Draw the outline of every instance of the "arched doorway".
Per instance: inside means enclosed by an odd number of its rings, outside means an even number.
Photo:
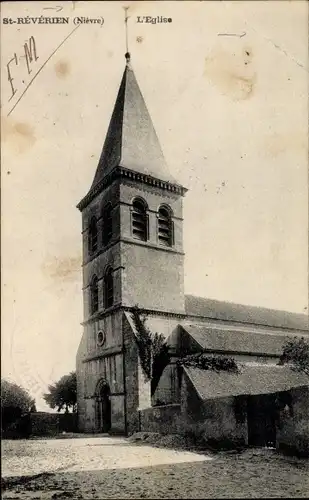
[[[100,380],[97,385],[96,392],[96,423],[97,431],[106,433],[110,430],[111,426],[111,411],[110,392],[110,388],[108,384],[105,380]]]

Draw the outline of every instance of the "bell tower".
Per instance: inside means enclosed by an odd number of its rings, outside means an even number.
[[[166,164],[155,130],[131,65],[130,54],[126,53],[126,64],[103,148],[91,188],[77,206],[82,214],[84,321],[87,321],[95,315],[102,313],[106,314],[116,308],[137,306],[147,310],[180,313],[184,313],[184,283],[183,222],[183,207],[182,200],[186,190],[173,179]]]

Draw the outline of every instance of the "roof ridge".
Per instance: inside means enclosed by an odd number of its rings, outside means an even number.
[[[190,294],[185,294],[185,297],[191,297],[197,299],[203,300],[220,304],[225,304],[238,306],[247,308],[246,307],[258,310],[263,310],[267,311],[285,313],[291,315],[303,316],[305,317],[308,315],[305,313],[299,313],[291,311],[287,311],[286,309],[277,309],[269,308],[264,306],[260,306],[249,304],[245,304],[238,302],[232,302],[230,301],[211,298]]]
[[[222,301],[194,295],[190,294],[185,294],[185,308],[187,316],[195,316],[206,319],[211,318],[224,321],[231,321],[243,324],[252,324],[258,326],[264,326],[288,329],[298,331],[304,331],[304,335],[309,329],[309,319],[308,315],[302,313],[298,313],[258,306]]]

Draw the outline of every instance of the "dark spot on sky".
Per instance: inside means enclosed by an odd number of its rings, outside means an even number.
[[[248,51],[244,51],[247,53],[245,54],[249,56],[250,54],[250,52]]]
[[[7,175],[10,175],[12,173],[9,171],[7,171]]]
[[[3,120],[2,127],[2,131],[4,139],[9,141],[10,145],[17,149],[18,152],[21,153],[30,147],[35,143],[36,139],[33,127],[27,123],[19,122],[15,122],[11,120]]]
[[[43,265],[44,268],[47,272],[50,277],[53,278],[69,280],[75,279],[76,274],[79,270],[81,262],[81,258],[79,255],[78,257],[60,258],[62,259],[55,258],[51,261],[47,262]]]
[[[62,79],[68,76],[70,72],[70,66],[68,62],[63,60],[61,60],[57,62],[54,67],[57,77]]]

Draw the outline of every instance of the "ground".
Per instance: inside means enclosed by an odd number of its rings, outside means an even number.
[[[3,499],[49,499],[74,498],[78,499],[141,498],[235,498],[299,497],[309,498],[309,464],[308,460],[282,456],[270,449],[252,449],[239,453],[223,452],[219,453],[193,452],[155,447],[144,443],[139,445],[129,439],[116,437],[84,437],[69,439],[50,439],[7,441],[2,441],[2,457]]]

